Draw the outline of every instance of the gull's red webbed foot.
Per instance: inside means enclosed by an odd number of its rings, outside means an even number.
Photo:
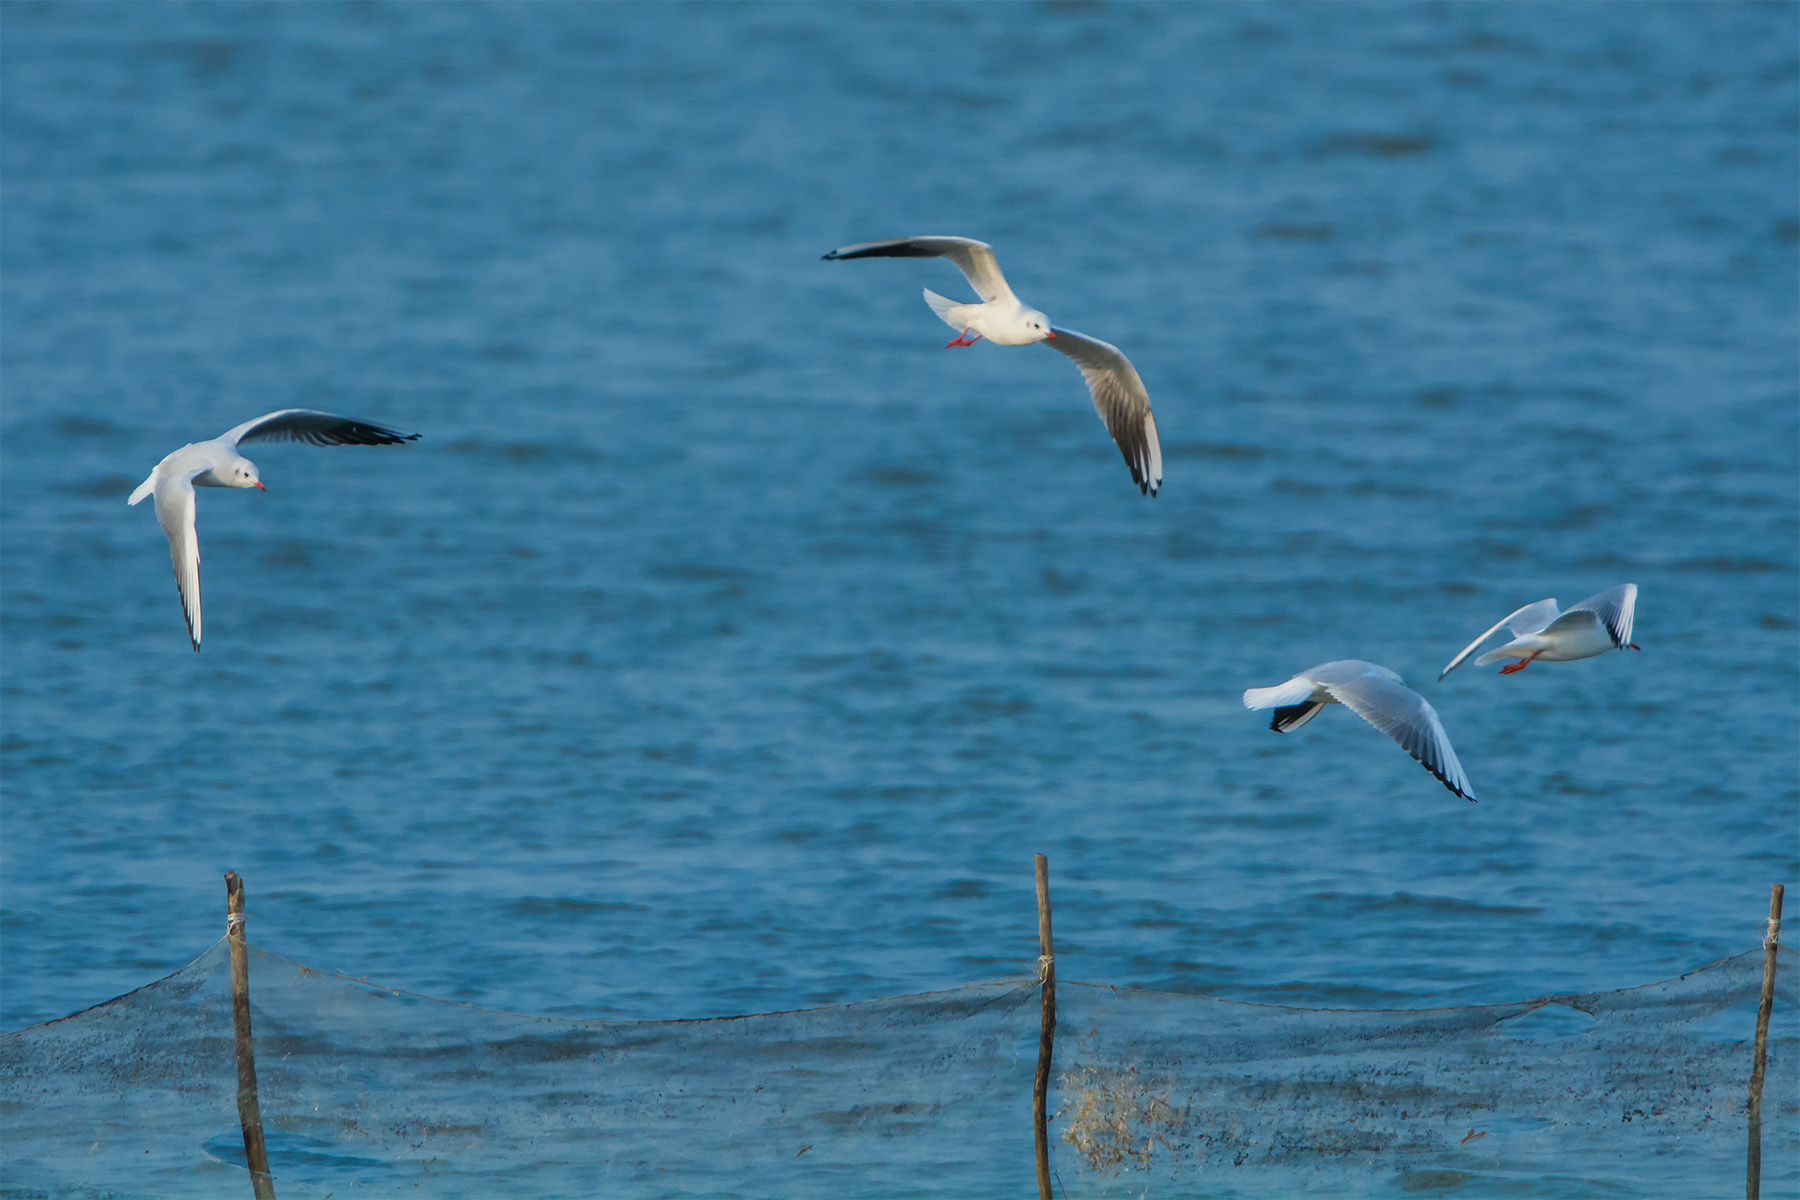
[[[973,345],[976,341],[980,340],[981,335],[975,333],[971,330],[965,330],[958,338],[946,344],[944,348]]]

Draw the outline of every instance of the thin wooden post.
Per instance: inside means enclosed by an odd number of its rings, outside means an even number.
[[[268,1160],[258,1100],[251,1034],[243,881],[233,870],[225,874],[228,904],[228,936],[231,965],[231,988],[238,1082],[238,1111],[255,1200],[274,1200],[275,1195]]]
[[[1748,1144],[1746,1190],[1747,1200],[1759,1200],[1761,1164],[1761,1106],[1766,1064],[1766,1047],[1769,1022],[1772,1009],[1784,886],[1772,885],[1767,930],[1764,944],[1765,958],[1754,1045],[1754,1064],[1749,1086],[1748,1115]]]
[[[1053,1200],[1049,1168],[1047,1122],[1047,1097],[1056,1022],[1055,997],[1055,971],[1047,877],[1047,858],[1042,854],[1037,854],[1034,861],[1040,944],[1039,974],[1041,997],[1041,1016],[1039,1049],[1034,1080],[1033,1098],[1036,1176],[1040,1200]]]

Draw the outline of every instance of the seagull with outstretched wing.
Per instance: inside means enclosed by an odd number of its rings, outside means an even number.
[[[1460,665],[1477,649],[1503,627],[1514,636],[1511,641],[1476,658],[1476,665],[1486,665],[1509,657],[1521,660],[1501,667],[1501,675],[1516,674],[1534,661],[1572,661],[1597,656],[1612,650],[1641,649],[1631,640],[1638,586],[1632,582],[1609,589],[1560,612],[1554,597],[1523,606],[1487,630],[1454,657],[1439,676],[1441,680]]]
[[[1435,709],[1421,696],[1406,686],[1399,675],[1387,668],[1361,660],[1338,660],[1310,668],[1278,686],[1247,689],[1243,694],[1244,707],[1254,710],[1274,709],[1270,729],[1282,734],[1300,728],[1330,704],[1342,704],[1393,739],[1454,794],[1472,802],[1476,799]]]
[[[179,594],[194,650],[199,651],[202,634],[199,576],[200,558],[196,534],[196,486],[264,489],[256,465],[237,451],[241,443],[295,441],[320,446],[361,445],[390,445],[418,439],[418,434],[403,434],[380,425],[313,410],[289,409],[273,412],[243,423],[212,440],[188,444],[166,456],[129,497],[128,504],[135,505],[154,494],[156,515],[168,539]]]
[[[945,347],[972,345],[982,337],[1001,345],[1027,345],[1042,342],[1071,359],[1084,375],[1097,412],[1121,452],[1141,493],[1156,496],[1162,482],[1162,461],[1155,423],[1145,385],[1130,362],[1116,347],[1072,330],[1052,327],[1044,313],[1027,307],[1015,296],[999,270],[991,245],[965,237],[925,236],[858,244],[831,251],[822,257],[832,261],[874,257],[947,258],[960,268],[981,299],[979,303],[960,303],[926,289],[923,297],[935,313],[960,334]]]

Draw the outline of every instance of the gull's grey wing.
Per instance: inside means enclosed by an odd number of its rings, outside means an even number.
[[[1333,697],[1394,740],[1457,796],[1474,801],[1471,787],[1433,707],[1411,688],[1374,674],[1357,674],[1319,681]]]
[[[256,442],[297,441],[319,446],[356,445],[390,445],[418,439],[419,434],[405,434],[377,424],[314,410],[288,409],[269,413],[235,427],[217,439],[231,445]]]
[[[1162,483],[1162,463],[1156,427],[1146,388],[1130,362],[1116,347],[1072,330],[1058,328],[1044,344],[1070,358],[1079,368],[1089,388],[1095,408],[1123,456],[1140,491],[1155,497]]]
[[[1638,587],[1635,583],[1627,583],[1607,590],[1570,607],[1568,614],[1580,612],[1591,613],[1605,626],[1616,648],[1630,646]]]
[[[154,492],[156,514],[169,542],[173,570],[193,649],[199,652],[202,633],[202,625],[199,580],[199,555],[195,523],[196,499],[192,479],[209,467],[204,464],[186,473],[168,476],[158,482]]]
[[[1545,629],[1559,615],[1555,598],[1549,598],[1522,607],[1495,624],[1473,641],[1451,660],[1438,677],[1440,681],[1464,661],[1490,637],[1501,629],[1506,628],[1516,637],[1539,632]]]
[[[844,246],[821,256],[825,260],[845,260],[870,257],[947,257],[958,266],[984,302],[1015,298],[999,269],[990,245],[973,239],[951,236],[920,236]]]

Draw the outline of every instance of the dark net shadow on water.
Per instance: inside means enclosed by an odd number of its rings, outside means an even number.
[[[278,1195],[916,1196],[1022,1195],[1031,1192],[1031,1080],[1038,1030],[1037,986],[1029,977],[834,1007],[732,1018],[659,1022],[578,1021],[494,1012],[371,985],[252,949],[251,984],[259,1092]],[[1404,1011],[1306,1010],[1061,983],[1051,1132],[1054,1174],[1064,1195],[1545,1195],[1723,1195],[1741,1186],[1745,1150],[1745,1088],[1763,953],[1756,949],[1673,979],[1629,990],[1452,1009]],[[0,1038],[0,1105],[6,1129],[5,1195],[248,1195],[236,1107],[228,958],[223,940],[181,971],[101,1006]],[[1800,1186],[1800,1036],[1794,954],[1782,951],[1764,1106],[1764,1195],[1793,1195]]]

